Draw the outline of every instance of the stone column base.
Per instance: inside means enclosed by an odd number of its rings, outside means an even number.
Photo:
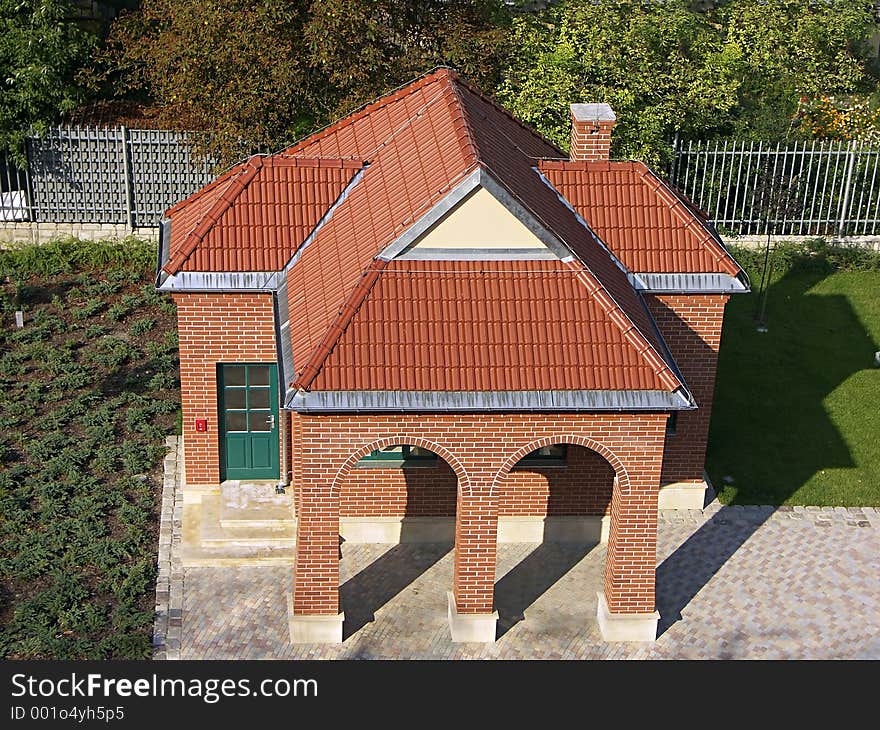
[[[607,642],[629,641],[652,642],[656,640],[657,627],[660,615],[657,611],[650,613],[613,613],[609,610],[607,602],[603,592],[598,592],[597,618],[603,639]]]
[[[481,642],[488,643],[496,641],[496,629],[498,618],[498,611],[488,614],[464,614],[458,613],[453,592],[447,592],[448,600],[448,618],[453,642]]]
[[[691,509],[702,510],[709,501],[714,498],[714,493],[705,480],[701,482],[677,482],[661,486],[658,497],[658,509]]]
[[[333,615],[298,615],[293,613],[293,593],[287,592],[289,635],[291,644],[316,643],[343,643],[343,629],[344,613]]]

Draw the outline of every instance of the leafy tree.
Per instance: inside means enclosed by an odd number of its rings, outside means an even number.
[[[739,57],[739,103],[726,131],[739,138],[777,138],[791,132],[809,136],[809,129],[797,130],[794,123],[801,98],[807,101],[826,95],[847,95],[872,92],[877,80],[869,70],[867,40],[875,27],[873,11],[867,3],[850,0],[779,0],[769,3],[764,0],[735,0],[719,8],[716,14],[727,53]]]
[[[497,74],[504,45],[508,17],[500,0],[425,0],[401,3],[397,0],[314,0],[306,33],[314,66],[325,74],[328,94],[336,100],[334,111],[338,112],[375,97],[438,65],[449,65],[457,68],[476,83],[491,88],[497,83]]]
[[[693,132],[721,124],[736,104],[738,56],[720,45],[717,33],[701,15],[691,12],[685,0],[646,3],[636,0],[569,0],[539,16],[518,18],[514,25],[512,44],[515,50],[499,90],[500,99],[518,115],[561,146],[567,148],[569,135],[569,104],[574,101],[607,102],[614,108],[619,120],[614,139],[615,155],[637,157],[657,164],[674,131]]]
[[[113,25],[108,45],[99,56],[124,90],[147,91],[158,108],[158,121],[173,128],[211,131],[210,150],[226,162],[310,128],[316,117],[303,33],[307,1],[265,0],[144,0],[139,11],[123,14]]]
[[[258,148],[277,147],[441,63],[456,65],[479,82],[493,82],[499,66],[497,52],[504,38],[503,23],[505,16],[499,0],[426,0],[403,3],[393,0],[260,0],[143,0],[139,12],[122,15],[112,28],[110,41],[101,58],[124,92],[145,91],[159,107],[159,121],[175,128],[204,130],[210,134],[201,137],[202,147],[225,165]]]
[[[801,98],[828,93],[867,93],[877,85],[869,64],[865,42],[874,26],[870,7],[851,0],[731,0],[698,12],[685,0],[567,0],[539,15],[518,18],[514,23],[511,54],[498,94],[513,111],[564,147],[568,142],[568,106],[573,100],[609,102],[619,115],[613,154],[640,158],[655,164],[667,159],[674,134],[698,136],[721,135],[779,138],[791,133],[807,134],[806,126],[798,131],[795,122]]]
[[[89,63],[90,55],[98,40],[96,33],[74,20],[74,4],[68,0],[0,0],[0,149],[11,149],[18,161],[23,161],[21,144],[30,126],[41,132],[62,113],[72,111],[86,97],[87,92],[76,80],[77,72]]]

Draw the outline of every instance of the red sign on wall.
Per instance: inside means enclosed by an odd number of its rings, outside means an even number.
[[[207,432],[207,419],[195,419],[195,428],[196,432]]]

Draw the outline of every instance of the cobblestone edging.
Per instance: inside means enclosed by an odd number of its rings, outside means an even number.
[[[153,636],[153,660],[180,659],[180,646],[182,626],[184,572],[180,559],[181,523],[183,497],[178,487],[183,454],[181,440],[176,436],[168,436],[166,440],[167,453],[163,463],[163,482],[159,540],[155,614]]]
[[[861,527],[880,527],[880,507],[840,507],[745,505],[737,505],[723,506],[716,500],[702,510],[660,510],[659,517],[660,522],[679,523],[689,522],[696,524],[712,521],[720,524],[733,523],[762,523],[768,520],[775,521],[801,521],[819,526],[829,526],[833,524]]]

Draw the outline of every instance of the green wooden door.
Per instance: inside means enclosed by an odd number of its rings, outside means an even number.
[[[218,376],[221,438],[221,471],[224,479],[279,479],[279,452],[277,370],[276,364],[225,364],[219,366]]]

